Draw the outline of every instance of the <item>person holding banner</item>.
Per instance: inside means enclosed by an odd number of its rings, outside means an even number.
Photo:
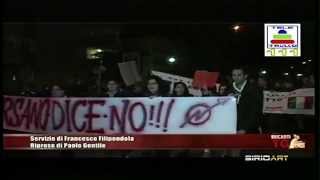
[[[188,88],[186,84],[182,82],[176,82],[174,85],[172,97],[192,97],[192,96],[189,92]]]
[[[213,96],[215,95],[214,90],[214,88],[203,88],[201,89],[202,95],[202,96],[206,97]]]
[[[258,88],[251,84],[247,81],[248,75],[243,67],[237,67],[232,70],[232,76],[233,82],[231,90],[232,91],[228,94],[237,98],[237,129],[239,134],[252,133],[259,133],[260,124],[259,120],[262,114],[262,105],[263,99],[262,92]]]
[[[145,93],[144,94],[145,97],[155,98],[156,97],[164,97],[168,95],[168,92],[166,92],[166,88],[164,86],[164,82],[158,77],[153,75],[149,77],[146,82],[147,83],[146,86],[147,88]],[[125,157],[127,158],[144,157],[168,157],[170,154],[170,152],[165,150],[160,151],[150,150],[137,150],[129,152]]]
[[[165,82],[160,78],[156,76],[150,76],[147,80],[147,92],[146,90],[145,96],[152,98],[155,97],[164,97],[168,96],[169,89],[166,87],[165,86]],[[171,153],[171,151],[163,150],[153,151],[155,150],[150,150],[148,151],[143,151],[139,152],[144,156],[159,157],[168,157]]]
[[[222,84],[219,88],[218,95],[219,96],[226,96],[227,94],[226,93],[228,89],[227,90],[228,87],[227,86]]]
[[[189,92],[188,88],[186,84],[182,82],[176,82],[175,84],[174,82],[172,97],[192,97],[192,96]],[[175,150],[170,153],[170,157],[183,157],[190,156],[191,152],[192,151],[184,150]]]
[[[244,67],[235,67],[232,71],[232,78],[233,82],[229,92],[228,93],[229,96],[234,96],[237,100],[237,134],[260,133],[261,131],[261,123],[260,123],[262,115],[263,99],[262,91],[260,90],[253,84],[248,81],[248,74]],[[246,154],[251,152],[240,150],[234,150],[230,151],[225,151],[222,156],[240,157],[241,154]]]
[[[145,89],[144,91],[144,86],[142,82],[136,82],[136,83],[127,88],[127,91],[130,97],[143,97],[144,95]]]
[[[166,87],[165,87],[164,83],[159,77],[155,76],[150,76],[147,80],[147,89],[145,93],[145,96],[148,97],[163,97],[168,96],[168,92]]]
[[[66,97],[65,92],[59,85],[53,85],[51,89],[51,97]]]
[[[106,91],[104,92],[102,96],[107,97],[123,97],[124,95],[121,91],[119,87],[119,83],[115,80],[109,80],[107,83],[106,87]]]

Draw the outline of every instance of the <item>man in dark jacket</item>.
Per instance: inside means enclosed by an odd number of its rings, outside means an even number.
[[[237,98],[237,130],[239,134],[252,133],[259,133],[260,122],[259,120],[262,114],[262,108],[263,98],[262,91],[258,89],[255,85],[251,84],[247,81],[248,75],[243,67],[237,67],[232,70],[232,75],[233,83],[231,89],[230,95],[231,95]]]

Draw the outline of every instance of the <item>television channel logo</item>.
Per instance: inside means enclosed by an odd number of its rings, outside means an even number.
[[[265,28],[264,32],[265,36],[265,44],[264,53],[266,57],[300,57],[301,55],[301,41],[300,24],[265,24]]]

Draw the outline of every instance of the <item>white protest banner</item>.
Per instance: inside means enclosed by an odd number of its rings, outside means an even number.
[[[305,89],[298,89],[294,91],[288,92],[278,92],[264,91],[264,97],[263,112],[266,113],[290,114],[297,114],[314,115],[315,111],[314,110],[315,101],[314,103],[314,88],[307,88]]]
[[[4,96],[3,125],[5,129],[36,133],[65,134],[88,134],[92,133],[97,134],[192,134],[236,134],[236,100],[232,97],[191,97],[171,98],[167,97],[147,98],[35,98],[11,96]]]
[[[171,83],[170,91],[172,92],[173,88],[173,84],[176,82],[182,82],[186,84],[188,88],[190,94],[194,95],[192,96],[198,96],[196,97],[202,96],[201,90],[197,89],[194,89],[192,86],[193,79],[181,76],[171,74],[157,71],[151,71],[151,75],[152,74],[156,76],[157,76],[166,81],[170,81]]]
[[[264,113],[284,113],[285,107],[285,99],[288,94],[287,92],[278,92],[264,91],[263,110]]]
[[[119,69],[122,77],[126,85],[129,86],[133,84],[142,80],[142,79],[138,72],[136,62],[134,61],[127,61],[129,62],[118,63]]]

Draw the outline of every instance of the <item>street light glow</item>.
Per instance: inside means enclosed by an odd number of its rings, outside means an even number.
[[[266,70],[262,70],[261,73],[262,74],[267,74],[267,71]]]
[[[173,63],[177,60],[173,57],[172,57],[167,60],[171,63]]]
[[[288,73],[284,73],[285,76],[288,76],[290,74]]]
[[[102,52],[102,49],[97,49],[96,52],[100,52],[98,53]]]
[[[299,73],[295,76],[300,77],[304,76],[302,75],[304,74]]]
[[[309,61],[308,59],[308,62],[312,62],[311,58]]]
[[[235,25],[233,28],[234,31],[238,31],[240,28],[240,26],[239,25]]]
[[[306,61],[303,61],[302,64],[306,64]]]

